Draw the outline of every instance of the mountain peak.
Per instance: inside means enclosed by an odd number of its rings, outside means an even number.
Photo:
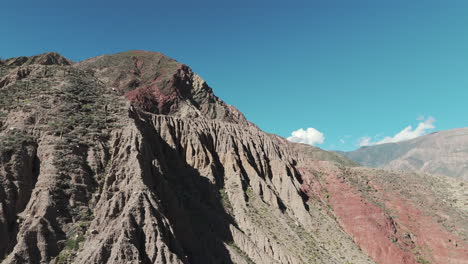
[[[133,50],[110,55],[99,56],[77,63],[75,67],[86,70],[93,70],[98,78],[106,81],[106,85],[110,87],[115,91],[123,95],[135,105],[151,113],[191,118],[202,117],[240,124],[251,125],[238,110],[219,99],[205,81],[187,66],[172,59],[159,52]]]

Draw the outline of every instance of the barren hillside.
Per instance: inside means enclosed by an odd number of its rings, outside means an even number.
[[[468,263],[467,246],[467,203],[464,183],[441,176],[395,173],[356,167],[346,158],[314,148],[291,143],[280,137],[263,132],[249,121],[236,109],[216,97],[209,86],[188,67],[158,53],[139,51],[112,54],[74,63],[55,53],[4,60],[0,64],[0,236],[0,258],[3,263],[294,263]]]

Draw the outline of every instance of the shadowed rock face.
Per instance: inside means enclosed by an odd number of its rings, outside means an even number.
[[[425,260],[435,263],[466,263],[466,215],[460,182],[429,175],[406,175],[346,166],[355,164],[345,158],[314,148],[291,143],[280,137],[265,133],[247,121],[243,115],[214,96],[210,87],[188,68],[158,53],[134,51],[94,58],[70,66],[33,64],[25,66],[0,66],[0,79],[10,78],[0,89],[0,228],[1,232],[0,257],[4,263],[414,263]],[[427,236],[434,231],[437,238]],[[413,220],[423,224],[413,226]]]
[[[402,142],[385,144],[360,148],[356,151],[340,153],[357,162],[365,166],[376,167],[385,169],[398,171],[419,172],[434,174],[439,174],[462,179],[468,181],[468,128],[460,128],[451,130],[436,132],[410,140]]]

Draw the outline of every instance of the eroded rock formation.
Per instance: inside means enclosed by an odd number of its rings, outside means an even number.
[[[0,256],[4,263],[326,263],[415,263],[428,260],[432,263],[466,263],[466,210],[463,206],[462,187],[458,181],[427,175],[405,175],[348,166],[355,164],[345,158],[319,150],[291,143],[280,137],[265,133],[251,123],[236,109],[217,98],[207,84],[187,67],[157,53],[133,51],[119,54],[102,56],[71,65],[54,60],[52,65],[37,63],[23,64],[11,63],[0,67],[0,78],[9,79],[0,89],[0,178],[2,182],[0,189]],[[410,185],[417,189],[415,194],[410,193]],[[436,237],[428,236],[433,231]]]

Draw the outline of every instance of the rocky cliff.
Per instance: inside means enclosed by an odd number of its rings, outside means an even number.
[[[265,133],[252,124],[236,109],[216,97],[209,86],[188,67],[158,53],[133,51],[112,55],[105,55],[74,64],[55,52],[28,58],[12,58],[0,64],[0,233],[0,259],[5,263],[404,263],[467,263],[466,203],[461,182],[436,176],[415,174],[397,174],[350,166],[355,164],[345,158],[301,145],[292,144],[280,137]]]

